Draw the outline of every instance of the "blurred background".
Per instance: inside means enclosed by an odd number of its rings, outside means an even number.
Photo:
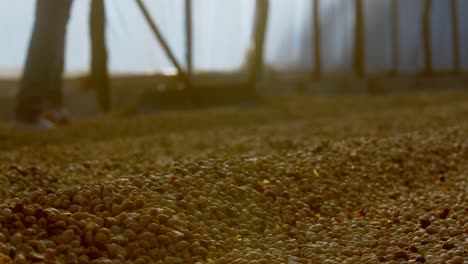
[[[468,0],[273,0],[267,1],[235,0],[143,0],[147,8],[181,67],[193,76],[209,76],[222,81],[248,78],[237,73],[245,73],[250,60],[254,60],[250,53],[258,40],[262,41],[261,55],[255,54],[263,61],[261,69],[256,69],[255,90],[273,94],[284,93],[287,89],[327,93],[331,91],[364,93],[391,90],[398,86],[403,90],[423,86],[434,86],[441,77],[440,87],[466,86],[461,74],[468,69],[468,15]],[[174,75],[177,71],[151,30],[134,0],[105,0],[109,70],[114,79],[124,76],[152,76],[156,77],[136,86],[153,88],[165,76]],[[25,57],[33,22],[35,1],[0,1],[0,34],[2,38],[0,45],[0,87],[14,87],[11,82],[20,76]],[[67,39],[66,64],[66,76],[71,79],[88,75],[90,62],[89,17],[90,0],[74,1]],[[123,80],[112,83],[115,88],[131,86],[135,83]],[[259,18],[266,23],[263,30],[258,31]],[[391,88],[385,88],[388,82],[397,79],[402,85],[391,83]],[[14,90],[5,88],[2,93],[11,96]],[[119,104],[119,99],[128,97],[115,95],[114,104]],[[349,79],[357,81],[349,85]],[[263,82],[268,85],[256,85]]]

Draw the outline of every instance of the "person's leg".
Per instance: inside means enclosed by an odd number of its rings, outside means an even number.
[[[56,50],[54,59],[51,65],[51,73],[50,78],[45,88],[44,97],[47,109],[61,109],[63,106],[63,75],[65,59],[65,40],[66,36],[65,31],[60,32],[60,38],[57,38]],[[63,27],[59,30],[65,30]]]
[[[63,125],[69,123],[68,113],[64,107],[63,92],[63,81],[62,74],[63,76],[65,57],[66,35],[66,27],[63,34],[64,38],[57,39],[57,50],[56,57],[51,67],[51,77],[47,85],[44,90],[44,101],[45,105],[43,110],[45,118],[55,124]],[[63,13],[65,9],[59,11]],[[63,20],[69,18],[62,17]],[[70,10],[70,5],[67,9]],[[66,25],[67,22],[63,23]],[[60,14],[66,15],[62,13]]]
[[[65,42],[67,24],[69,17],[72,0],[37,0],[36,9],[36,17],[27,57],[20,85],[15,112],[15,116],[16,120],[26,122],[35,122],[41,114],[45,103],[49,104],[49,107],[61,106],[62,102],[62,78],[64,56]]]
[[[108,58],[106,46],[106,16],[104,0],[94,0],[91,2],[90,23],[91,54],[92,52],[91,60],[90,75],[87,84],[96,90],[99,104],[102,110],[105,112],[109,111],[111,103],[110,101],[108,68],[107,63]]]

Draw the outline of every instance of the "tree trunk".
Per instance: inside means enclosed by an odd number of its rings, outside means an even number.
[[[315,68],[315,78],[318,79],[321,77],[322,73],[322,65],[321,44],[321,33],[320,12],[320,0],[314,0],[313,3],[313,18],[314,40],[314,56],[315,62],[314,60]]]
[[[453,35],[453,48],[454,68],[454,73],[460,73],[461,66],[460,65],[460,51],[459,20],[459,16],[457,0],[451,0],[451,11]]]
[[[248,63],[249,67],[248,78],[249,85],[255,86],[259,78],[263,71],[264,57],[264,50],[267,27],[268,22],[269,8],[269,0],[256,0],[255,22],[252,39],[250,55],[248,57]]]
[[[430,76],[433,74],[432,61],[432,56],[431,33],[431,18],[432,4],[432,0],[426,0],[425,3],[423,19],[423,40],[425,59],[424,73],[426,76]]]
[[[398,74],[399,70],[399,56],[400,52],[399,37],[399,0],[392,0],[392,25],[393,57],[393,65],[392,74],[395,78]]]
[[[106,30],[106,16],[104,0],[91,0],[90,23],[91,55],[91,68],[87,86],[96,90],[98,102],[101,108],[101,110],[105,112],[110,110],[111,106],[111,102],[109,84],[109,77],[107,61],[108,58],[106,46],[106,36],[105,38]]]
[[[365,52],[364,39],[365,35],[364,30],[365,21],[364,14],[364,7],[363,0],[355,0],[356,23],[355,26],[355,46],[354,69],[358,77],[364,77],[365,73]]]

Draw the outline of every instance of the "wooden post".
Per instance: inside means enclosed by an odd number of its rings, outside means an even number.
[[[365,31],[364,5],[363,0],[355,0],[356,21],[355,28],[355,47],[354,70],[358,77],[363,78],[365,75],[365,43],[364,45],[365,39]]]
[[[268,22],[269,6],[269,0],[256,0],[255,23],[253,32],[252,41],[251,45],[253,46],[251,52],[250,56],[248,58],[249,71],[248,76],[248,83],[253,87],[255,86],[263,70],[264,56],[264,49],[267,27]]]
[[[320,79],[320,78],[322,74],[322,64],[321,43],[321,33],[320,12],[320,0],[314,0],[313,3],[313,19],[314,41],[314,61],[315,71],[314,75],[316,79]]]
[[[91,0],[90,17],[90,23],[91,55],[90,75],[87,81],[86,87],[95,89],[98,101],[102,111],[106,112],[110,110],[111,106],[111,99],[109,85],[109,77],[107,61],[108,58],[106,46],[106,16],[104,0]]]
[[[192,9],[192,0],[185,0],[185,13],[186,35],[186,57],[187,69],[187,73],[190,77],[193,73],[193,30]]]
[[[459,21],[459,17],[457,0],[451,0],[451,12],[453,36],[453,47],[454,69],[454,73],[458,73],[457,74],[461,72],[460,57],[460,50]]]
[[[433,73],[432,62],[432,56],[431,33],[431,18],[432,4],[432,0],[426,0],[425,2],[423,18],[423,41],[425,58],[425,62],[424,73],[427,76],[431,76]]]
[[[400,52],[399,37],[399,0],[392,0],[392,35],[393,57],[393,63],[392,76],[395,77],[398,75],[399,70],[399,56]]]

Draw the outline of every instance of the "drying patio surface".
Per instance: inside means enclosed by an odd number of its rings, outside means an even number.
[[[464,92],[431,92],[388,96],[306,97],[293,96],[262,100],[256,109],[221,108],[136,116],[120,113],[76,120],[69,126],[46,131],[32,132],[14,132],[6,122],[0,127],[0,264],[13,260],[17,263],[277,263],[465,263],[468,255],[468,94]]]

